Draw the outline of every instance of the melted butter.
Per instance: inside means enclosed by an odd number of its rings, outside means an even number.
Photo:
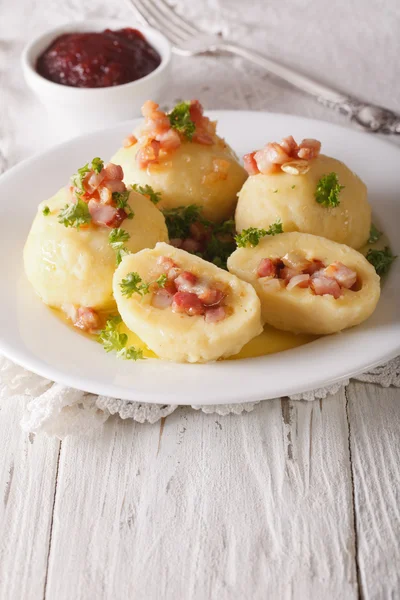
[[[263,332],[246,344],[238,354],[228,358],[228,360],[235,360],[245,358],[249,358],[258,357],[283,351],[303,345],[315,340],[318,336],[302,334],[296,334],[275,329],[272,326],[266,325]]]
[[[244,358],[249,358],[258,357],[283,351],[303,345],[317,339],[317,336],[302,334],[295,334],[278,330],[270,326],[266,325],[263,332],[246,344],[238,354],[228,358],[228,360],[236,360]],[[157,355],[147,347],[147,346],[136,334],[129,330],[125,324],[121,323],[119,327],[120,333],[124,333],[128,336],[127,346],[134,346],[143,350],[143,355],[147,358],[157,358]],[[97,335],[85,332],[78,328],[73,327],[72,323],[61,310],[51,309],[54,314],[66,324],[79,334],[94,341],[97,341]],[[102,313],[106,322],[108,313]]]

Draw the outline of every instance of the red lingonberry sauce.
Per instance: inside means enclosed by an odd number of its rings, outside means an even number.
[[[89,88],[97,88],[114,86],[137,80],[152,72],[159,66],[161,59],[158,53],[138,30],[129,28],[112,31],[108,29],[103,32],[71,33],[64,34],[55,39],[45,51],[38,58],[36,68],[37,72],[48,80],[67,86]]]

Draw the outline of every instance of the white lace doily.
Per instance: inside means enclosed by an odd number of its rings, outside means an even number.
[[[23,397],[26,401],[26,409],[21,424],[24,430],[34,433],[42,432],[62,438],[71,435],[86,434],[102,426],[109,416],[117,414],[123,419],[132,419],[140,423],[148,422],[153,423],[177,410],[178,405],[146,404],[103,396],[98,396],[57,384],[32,373],[0,356],[0,399],[12,397]],[[385,387],[393,386],[400,387],[400,356],[371,371],[355,377],[359,381],[376,383]],[[201,410],[205,413],[215,413],[221,416],[252,411],[258,402],[226,405],[191,406],[196,410]],[[291,396],[291,400],[303,400],[310,401],[326,397],[337,392],[341,388],[350,382],[346,380],[336,384],[301,394]]]

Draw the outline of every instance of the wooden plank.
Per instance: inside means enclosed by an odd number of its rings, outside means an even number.
[[[0,522],[1,526],[0,563],[0,598],[6,600],[15,599],[36,600],[44,595],[54,497],[59,446],[59,441],[42,436],[36,437],[22,431],[19,424],[24,406],[24,399],[2,399],[0,411],[0,434],[2,453],[0,472]]]
[[[221,417],[181,408],[155,427],[110,419],[103,432],[84,440],[68,439],[62,444],[47,588],[48,597],[60,600],[75,598],[196,599],[319,598],[324,594],[331,599],[357,598],[355,545],[345,397],[343,392],[330,399],[314,403],[267,401],[248,415]]]
[[[399,470],[400,460],[400,390],[393,388],[386,389],[379,386],[352,383],[347,389],[355,504],[360,588],[362,596],[365,600],[383,598],[398,598],[400,593],[400,474]]]

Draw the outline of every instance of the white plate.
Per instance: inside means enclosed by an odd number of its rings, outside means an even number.
[[[303,392],[349,377],[392,358],[400,352],[400,259],[393,264],[374,315],[362,325],[339,334],[322,338],[305,346],[264,357],[199,365],[182,365],[151,359],[136,362],[117,360],[113,355],[105,353],[100,345],[75,333],[48,310],[36,296],[24,276],[22,261],[23,246],[39,202],[49,197],[67,181],[71,173],[94,156],[110,157],[134,125],[130,122],[77,138],[18,165],[0,178],[0,246],[2,291],[0,297],[1,328],[0,335],[0,351],[12,360],[35,373],[64,384],[90,392],[131,400],[171,404],[210,404],[252,401]],[[388,234],[394,253],[400,254],[400,150],[372,135],[356,132],[329,124],[292,116],[262,113],[218,111],[211,114],[219,120],[218,130],[240,155],[291,133],[295,138],[314,137],[321,140],[324,153],[339,158],[362,177],[368,186],[376,224]]]

